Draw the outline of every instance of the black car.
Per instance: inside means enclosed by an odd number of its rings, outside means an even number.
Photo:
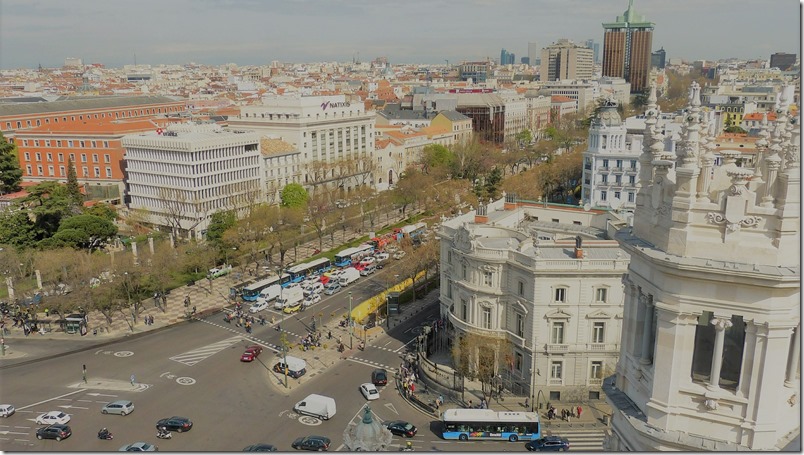
[[[68,425],[62,424],[53,424],[46,427],[42,427],[37,429],[36,434],[37,439],[54,439],[60,441],[70,436],[71,434],[71,429]]]
[[[399,436],[413,437],[417,432],[417,427],[408,422],[399,420],[394,420],[396,421],[391,421],[384,424],[392,434]]]
[[[371,379],[372,383],[377,386],[386,385],[388,380],[387,373],[385,369],[377,369],[372,372]]]
[[[316,436],[308,436],[297,438],[292,444],[293,449],[301,450],[326,451],[328,448],[331,442],[329,438],[322,436]]]
[[[180,433],[186,431],[188,431],[192,428],[193,424],[188,418],[176,416],[173,417],[162,419],[157,422],[156,427],[158,429],[164,427],[170,431],[176,431]]]
[[[276,447],[269,444],[260,443],[254,444],[246,447],[241,451],[245,452],[272,452],[277,451]]]
[[[525,446],[528,451],[565,451],[569,450],[570,445],[567,439],[556,436],[545,436],[547,437],[528,442]]]

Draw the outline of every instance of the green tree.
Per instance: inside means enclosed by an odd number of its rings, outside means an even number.
[[[455,158],[455,154],[445,146],[438,144],[432,144],[425,147],[422,151],[422,171],[426,174],[431,174],[445,177],[450,171],[454,165]]]
[[[19,164],[16,145],[7,141],[4,136],[0,132],[0,194],[5,194],[15,192],[19,190],[23,174]]]
[[[61,224],[58,231],[53,235],[53,240],[67,246],[78,248],[87,249],[91,251],[102,247],[106,242],[117,234],[117,227],[111,222],[103,218],[92,215],[78,215],[64,219]]]
[[[83,213],[87,215],[92,215],[100,217],[109,221],[114,222],[117,218],[117,212],[114,207],[104,203],[98,203],[84,209]]]
[[[516,135],[516,139],[519,146],[525,146],[529,144],[533,141],[533,135],[529,129],[525,129]]]
[[[219,211],[212,214],[209,225],[207,229],[207,240],[213,243],[218,243],[222,241],[225,232],[237,224],[237,217],[234,211],[228,210],[230,211]]]
[[[52,236],[59,228],[62,219],[77,213],[77,209],[74,205],[68,194],[65,186],[55,181],[46,181],[27,189],[29,194],[21,201],[23,207],[29,207],[34,217],[34,222],[37,240],[41,240]]]
[[[28,248],[34,246],[37,240],[37,231],[33,222],[29,217],[27,211],[23,210],[14,210],[0,213],[0,244],[11,245],[20,248]]]
[[[73,204],[80,207],[83,206],[84,197],[80,190],[80,186],[78,182],[76,169],[71,156],[68,155],[68,168],[66,189],[70,199]]]
[[[281,199],[281,204],[283,207],[298,208],[303,208],[306,204],[309,196],[305,188],[300,183],[292,183],[287,185],[282,189],[280,197]]]
[[[412,167],[408,167],[398,181],[396,186],[393,190],[393,200],[396,205],[401,206],[403,216],[409,205],[414,203],[425,196],[426,189],[432,185],[432,178],[422,173],[418,170]]]

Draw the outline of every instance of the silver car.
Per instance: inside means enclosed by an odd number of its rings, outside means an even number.
[[[127,415],[134,411],[134,406],[131,401],[123,400],[118,400],[107,404],[101,409],[102,414],[118,414],[123,416]]]

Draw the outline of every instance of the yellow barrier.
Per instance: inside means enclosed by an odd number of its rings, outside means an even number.
[[[401,292],[413,285],[413,280],[408,278],[384,291],[379,294],[373,296],[357,305],[352,308],[351,316],[356,321],[362,321],[368,315],[377,311],[379,307],[385,304],[388,292]],[[424,277],[425,272],[421,271],[416,276],[417,281]]]

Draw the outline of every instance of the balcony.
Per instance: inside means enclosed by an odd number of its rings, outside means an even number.
[[[602,385],[603,380],[598,378],[593,379],[591,378],[589,379],[588,380],[588,385],[593,386],[598,386]]]
[[[603,172],[607,172],[609,171],[609,167],[607,166],[601,166],[597,168],[597,170]]]
[[[569,345],[565,344],[546,344],[544,349],[548,352],[553,353],[564,353],[568,352]]]
[[[587,351],[600,352],[619,352],[619,344],[593,343],[587,343],[586,346]]]
[[[548,385],[555,386],[559,386],[563,385],[563,380],[560,378],[552,378],[548,379]]]

